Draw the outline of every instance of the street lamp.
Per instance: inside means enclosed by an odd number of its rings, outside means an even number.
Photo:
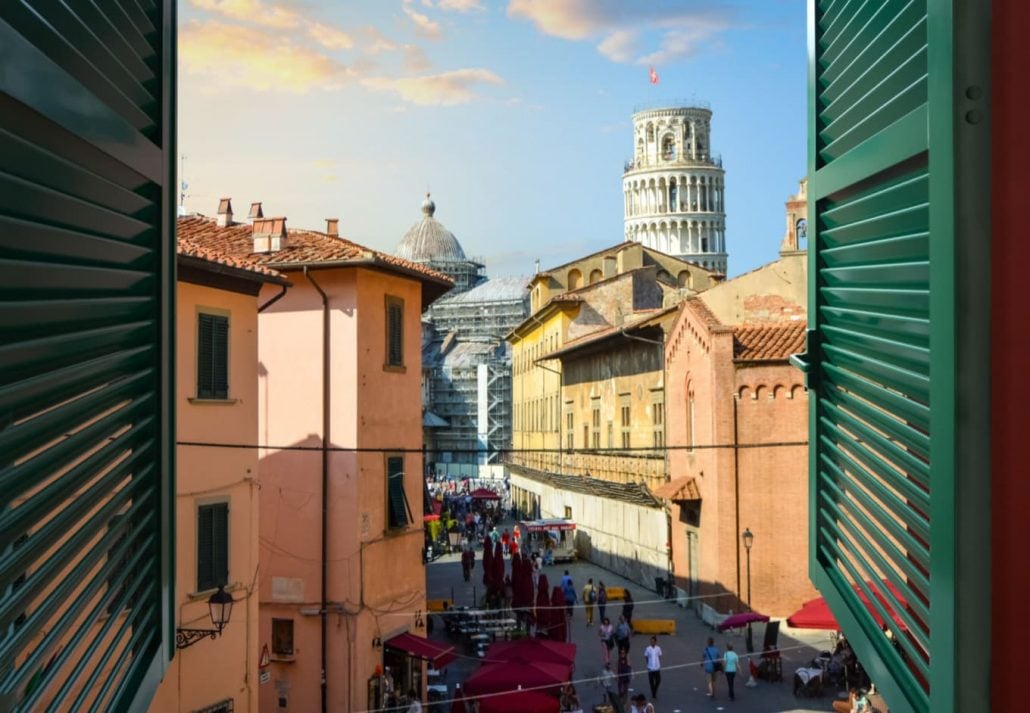
[[[229,622],[234,601],[232,595],[224,590],[224,587],[220,585],[217,590],[208,600],[210,618],[215,628],[211,629],[200,629],[180,628],[176,629],[176,648],[181,649],[186,648],[207,637],[214,639],[218,638],[225,626]]]
[[[743,542],[746,552],[747,574],[747,601],[748,611],[751,611],[751,576],[750,553],[754,540],[754,534],[747,527],[742,535]],[[748,653],[753,653],[753,644],[751,623],[749,621],[748,626],[748,631],[746,644]]]

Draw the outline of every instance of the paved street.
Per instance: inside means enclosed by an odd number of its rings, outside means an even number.
[[[713,636],[721,651],[729,641],[739,653],[745,652],[744,635],[728,635],[715,632],[697,618],[694,612],[665,601],[656,601],[656,594],[589,563],[579,562],[572,565],[555,565],[544,569],[552,586],[557,583],[567,567],[579,591],[589,576],[608,585],[629,587],[636,602],[633,619],[653,618],[676,619],[677,634],[657,637],[663,652],[663,673],[656,713],[685,713],[689,711],[734,711],[748,713],[829,711],[834,693],[828,692],[821,698],[795,698],[792,692],[793,671],[830,645],[828,632],[792,630],[783,625],[778,639],[783,658],[784,683],[761,682],[757,688],[746,688],[747,674],[738,675],[736,701],[728,701],[724,678],[720,678],[716,699],[707,698],[703,670],[699,663],[708,636]],[[582,608],[578,608],[573,618],[572,639],[578,646],[575,675],[576,684],[585,712],[603,700],[602,689],[594,679],[599,676],[603,663],[596,622],[588,629]],[[472,582],[464,583],[458,554],[443,556],[427,566],[427,597],[434,598],[454,596],[456,606],[473,605],[473,586],[477,596],[482,597],[481,551],[477,551],[477,564]],[[634,670],[633,689],[649,695],[643,651],[648,644],[647,636],[635,635],[631,643],[630,660]],[[451,690],[479,666],[479,660],[463,649],[461,658],[449,666],[447,681]],[[608,609],[608,617],[616,621],[622,602],[613,602]],[[760,647],[764,624],[755,626],[755,647]],[[447,635],[436,625],[432,637],[445,640]]]

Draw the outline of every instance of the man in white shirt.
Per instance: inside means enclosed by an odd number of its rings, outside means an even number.
[[[657,644],[656,636],[652,636],[650,640],[650,644],[644,651],[648,672],[648,679],[653,700],[657,700],[657,694],[661,679],[661,662],[662,650]]]

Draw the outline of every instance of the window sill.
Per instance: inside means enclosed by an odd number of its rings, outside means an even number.
[[[186,593],[187,602],[197,602],[202,601],[206,602],[210,597],[213,594],[217,591],[218,587],[214,587],[209,589]],[[226,592],[231,593],[243,590],[245,588],[239,583],[228,583],[224,588]]]
[[[402,365],[397,365],[383,364],[383,370],[388,372],[399,373],[406,373],[406,366]]]
[[[237,403],[239,399],[231,398],[222,399],[210,398],[188,397],[188,402],[197,405],[204,405],[208,404],[217,405],[232,405]]]
[[[295,655],[275,654],[271,654],[269,660],[274,663],[279,663],[290,664],[295,663]]]

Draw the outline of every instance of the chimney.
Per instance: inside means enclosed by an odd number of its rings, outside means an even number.
[[[327,218],[326,221],[326,234],[335,237],[339,237],[339,232],[338,228],[339,218]]]
[[[216,223],[219,227],[226,227],[232,224],[233,220],[233,213],[230,198],[225,197],[220,200],[217,214]]]
[[[286,217],[274,217],[272,218],[255,218],[253,224],[253,253],[264,253],[275,252],[287,247]]]
[[[253,202],[248,215],[248,219],[253,220],[263,218],[262,203],[260,202]]]

